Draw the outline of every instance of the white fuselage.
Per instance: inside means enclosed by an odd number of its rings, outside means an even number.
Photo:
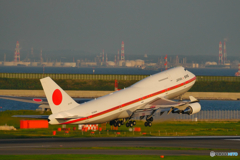
[[[195,75],[181,67],[177,67],[153,75],[146,78],[125,89],[120,90],[96,99],[87,102],[67,111],[57,113],[53,114],[49,117],[50,121],[51,119],[50,124],[87,124],[102,123],[121,118],[128,118],[136,109],[140,109],[142,107],[147,103],[157,98],[164,98],[171,99],[181,95],[188,91],[194,84],[196,80]],[[67,117],[65,116],[70,116],[81,117],[76,119],[64,120],[52,120],[56,118]]]

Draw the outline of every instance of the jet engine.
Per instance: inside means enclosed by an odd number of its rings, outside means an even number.
[[[197,102],[193,103],[189,104],[189,105],[186,109],[182,111],[182,114],[186,114],[191,115],[197,113],[201,110],[201,105]]]

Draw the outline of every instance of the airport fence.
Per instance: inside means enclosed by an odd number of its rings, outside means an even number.
[[[192,115],[189,115],[191,116],[185,114],[181,114],[174,119],[179,120],[195,120],[196,117],[198,121],[199,120],[238,120],[236,119],[240,120],[240,111],[238,110],[204,110]]]
[[[156,120],[189,120],[193,121],[200,120],[220,120],[240,120],[240,110],[202,110],[201,111],[197,113],[192,115],[182,114],[172,114],[172,113],[168,115],[169,114],[165,113],[162,115],[160,115],[160,112],[156,112],[153,117]],[[136,117],[133,119],[137,120],[140,120],[140,117]],[[146,120],[144,119],[143,119],[144,121]]]
[[[50,77],[53,79],[74,79],[91,80],[116,80],[114,79],[121,80],[140,80],[145,78],[149,76],[147,75],[116,75],[98,74],[41,74],[19,73],[0,73],[0,78],[12,78],[29,79],[40,79],[44,77]]]
[[[150,75],[122,75],[94,74],[47,74],[29,73],[0,73],[0,78],[11,78],[30,79],[40,79],[44,77],[50,77],[53,79],[73,79],[92,80],[116,80],[114,79],[121,80],[140,80],[145,78],[149,76]],[[197,76],[197,81],[221,81],[236,82],[240,82],[240,77],[221,76]]]

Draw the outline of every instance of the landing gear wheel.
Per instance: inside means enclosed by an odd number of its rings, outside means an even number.
[[[129,126],[132,127],[133,127],[133,123],[131,122],[129,122]]]
[[[146,121],[148,121],[149,117],[148,119],[149,115],[146,116]]]
[[[151,127],[152,125],[152,123],[150,122],[148,122],[148,126]]]
[[[124,121],[120,121],[121,125],[125,124],[124,123]]]
[[[129,127],[129,123],[126,123],[126,127]]]
[[[146,128],[148,126],[148,122],[146,122],[144,124]]]
[[[152,117],[147,120],[150,122],[154,121],[153,120],[153,117]]]
[[[109,123],[111,126],[114,125],[113,121],[110,121]]]
[[[136,121],[132,121],[133,125],[136,125]]]
[[[117,127],[118,125],[118,123],[116,121],[114,124],[114,127]]]
[[[121,126],[121,122],[119,120],[117,123],[118,128],[119,127]]]

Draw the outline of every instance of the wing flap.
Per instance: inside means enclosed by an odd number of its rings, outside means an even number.
[[[143,106],[142,108],[136,110],[132,115],[132,117],[134,117],[145,116],[150,115],[154,113],[158,110],[164,111],[168,111],[168,114],[175,108],[182,110],[186,109],[189,105],[190,103],[194,103],[199,101],[198,100],[192,96],[190,96],[190,101],[188,102],[179,102],[173,101],[163,98],[157,98]]]
[[[180,106],[185,104],[186,103],[173,101],[163,98],[157,98],[153,100],[142,107],[142,109],[150,108],[154,109],[161,108],[166,108],[176,106]]]

